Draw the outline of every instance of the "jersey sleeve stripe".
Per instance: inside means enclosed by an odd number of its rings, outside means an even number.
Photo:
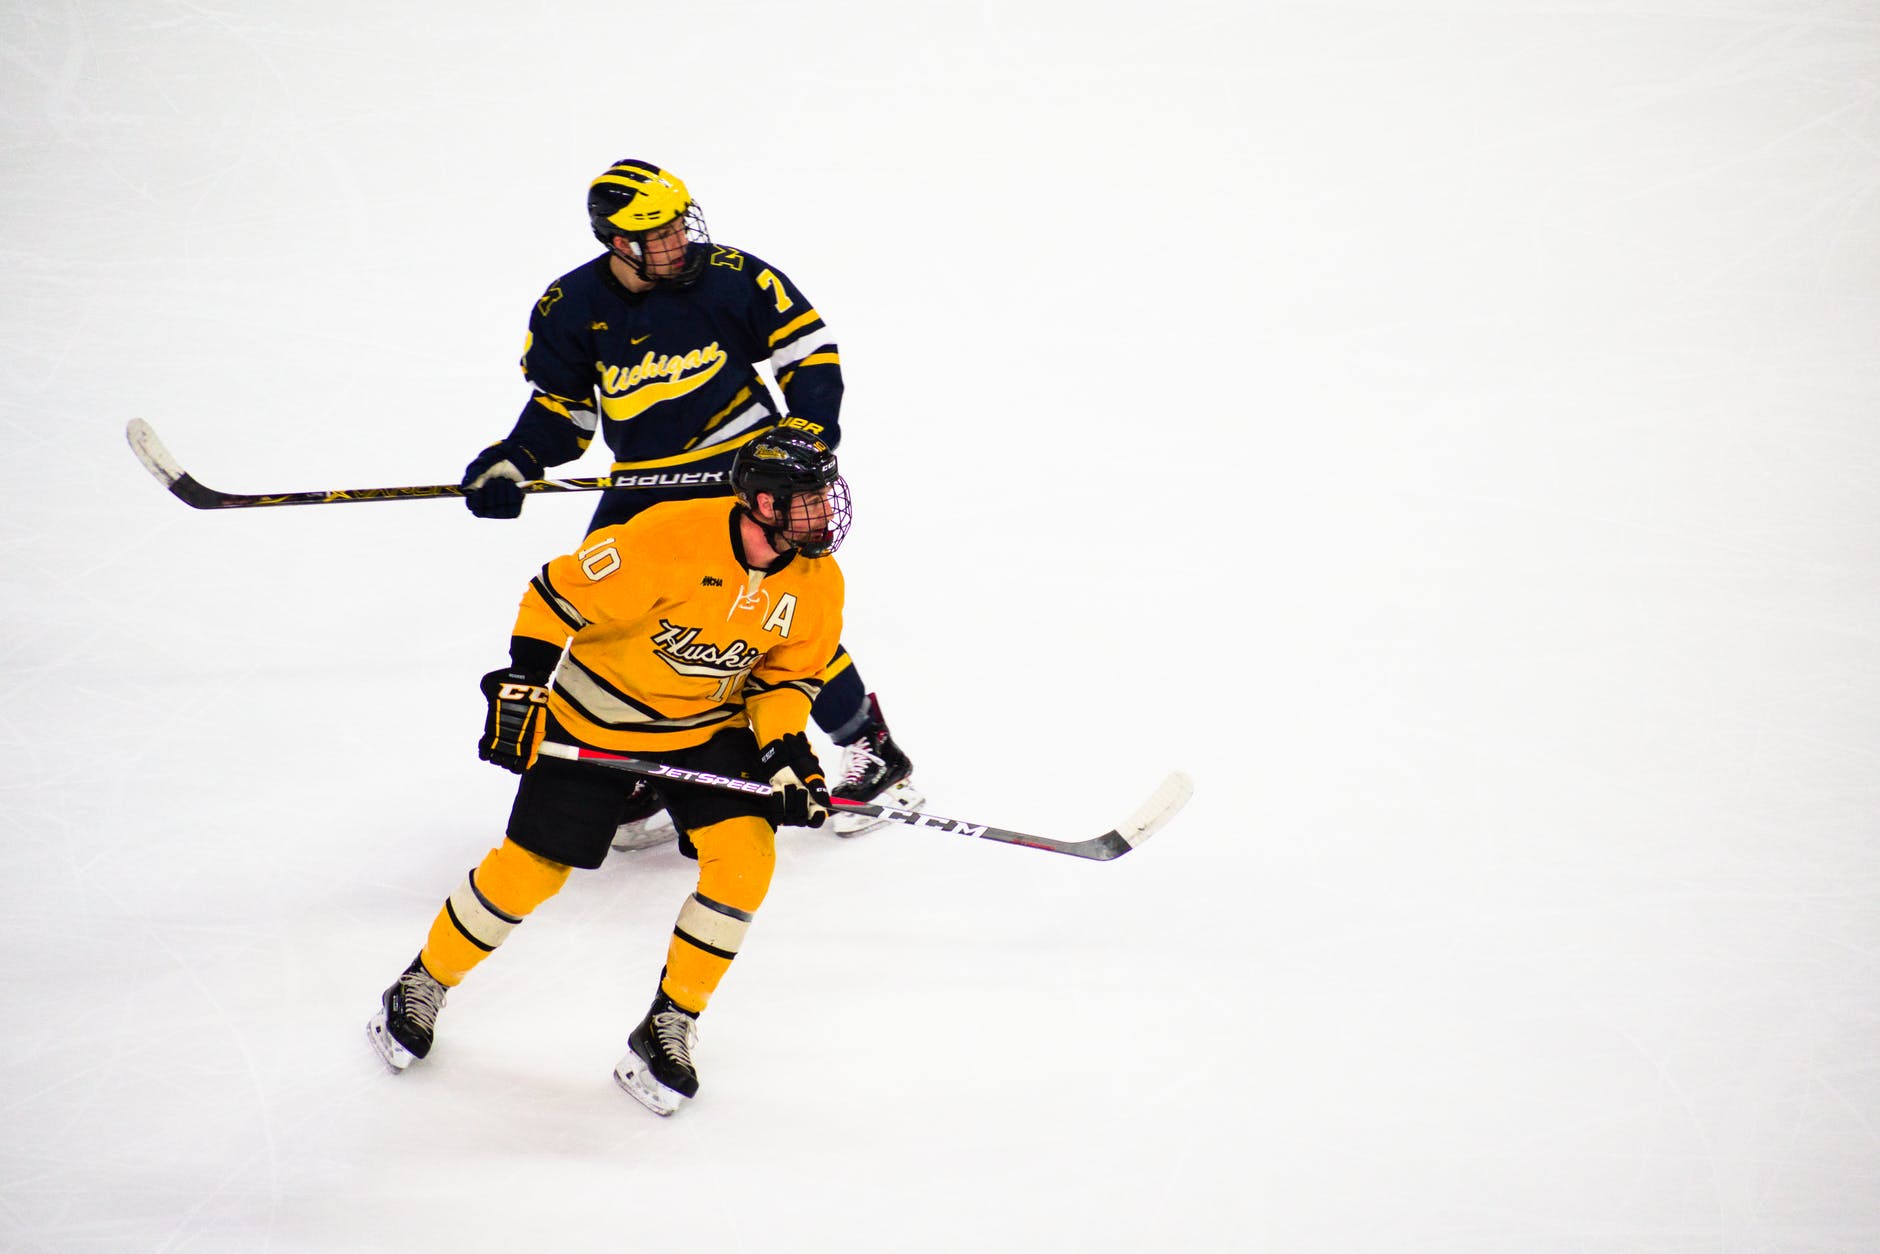
[[[773,350],[813,323],[820,323],[820,314],[812,308],[783,326],[771,334],[768,343]]]
[[[835,350],[837,346],[833,336],[825,326],[775,350],[770,359],[773,369],[779,369],[794,365],[819,350]]]
[[[747,700],[752,697],[764,693],[787,689],[797,691],[814,703],[819,696],[824,685],[820,678],[806,678],[790,680],[774,684],[762,682],[754,674],[746,682],[745,691]]]
[[[531,580],[530,587],[565,626],[572,632],[579,632],[587,626],[588,622],[575,606],[555,590],[549,576],[548,567],[544,566],[541,572]]]
[[[555,396],[537,388],[532,397],[534,403],[571,423],[589,436],[598,428],[599,417],[590,404],[585,405],[578,401]]]

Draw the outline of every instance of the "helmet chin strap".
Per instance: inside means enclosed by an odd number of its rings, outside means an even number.
[[[780,556],[784,556],[796,550],[797,544],[789,539],[781,527],[766,521],[758,515],[754,507],[747,505],[742,505],[744,512],[759,528],[772,550]]]
[[[796,544],[785,533],[782,528],[758,520],[767,540],[771,547],[781,553],[787,553],[792,551],[796,548]]]
[[[661,281],[647,273],[643,251],[637,241],[628,240],[628,248],[632,251],[624,251],[610,244],[609,249],[610,254],[625,263],[644,281],[656,283]]]

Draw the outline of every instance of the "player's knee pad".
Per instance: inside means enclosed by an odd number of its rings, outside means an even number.
[[[568,866],[540,857],[506,840],[469,873],[446,900],[429,933],[423,955],[427,967],[443,984],[454,985],[500,944],[533,909],[560,889],[571,871]]]
[[[502,914],[518,917],[524,916],[561,889],[571,872],[571,867],[533,853],[507,839],[492,851],[466,880],[466,885]]]
[[[698,892],[709,899],[745,913],[754,912],[765,899],[775,866],[774,827],[756,816],[738,816],[698,829],[690,834],[698,852],[699,867]]]
[[[445,911],[456,930],[475,947],[487,952],[502,943],[523,918],[562,887],[572,868],[538,856],[506,839],[469,873],[447,899]]]

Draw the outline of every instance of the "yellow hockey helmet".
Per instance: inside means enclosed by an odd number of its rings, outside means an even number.
[[[682,287],[696,280],[704,265],[709,236],[701,211],[681,179],[649,162],[622,158],[591,182],[586,202],[594,236],[613,253],[648,278],[637,242],[649,232],[661,230],[675,221],[682,221],[689,241],[688,258],[683,274],[666,281]],[[615,248],[614,238],[625,237],[630,243],[625,253]]]
[[[631,238],[637,233],[656,229],[684,215],[691,203],[689,191],[679,178],[647,162],[623,158],[592,181],[588,194],[589,216],[597,237],[608,244],[615,235]]]

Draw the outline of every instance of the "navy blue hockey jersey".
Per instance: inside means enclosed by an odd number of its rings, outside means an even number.
[[[593,526],[614,524],[659,499],[728,494],[728,469],[736,449],[780,422],[802,426],[833,446],[839,442],[838,416],[843,389],[837,343],[816,310],[787,276],[753,255],[709,243],[710,257],[699,280],[689,288],[632,293],[613,276],[605,254],[556,279],[535,304],[521,366],[533,391],[511,435],[551,466],[579,457],[598,431],[631,491],[607,491]],[[768,362],[788,410],[785,417],[755,367]]]

